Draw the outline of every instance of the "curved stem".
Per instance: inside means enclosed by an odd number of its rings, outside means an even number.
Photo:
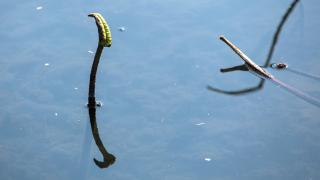
[[[96,75],[100,59],[104,46],[109,47],[111,46],[111,33],[109,28],[106,22],[100,13],[92,13],[87,16],[92,17],[96,18],[95,19],[98,30],[99,36],[99,41],[97,49],[95,54],[93,63],[91,69],[89,86],[88,99],[88,107],[90,119],[91,129],[95,142],[104,159],[103,161],[99,161],[94,158],[94,161],[97,166],[101,168],[105,168],[114,163],[116,158],[106,150],[100,138],[96,120],[96,106],[97,104],[95,100],[95,93]]]
[[[96,74],[98,67],[100,59],[104,46],[100,45],[98,45],[95,55],[91,70],[90,77],[89,87],[88,98],[88,105],[96,104],[95,97],[95,90]]]

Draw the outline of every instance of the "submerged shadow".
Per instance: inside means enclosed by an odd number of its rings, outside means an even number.
[[[279,38],[279,36],[285,23],[294,9],[296,5],[300,0],[293,0],[293,1],[288,8],[285,13],[282,17],[280,23],[279,23],[275,32],[273,36],[273,38],[267,57],[263,66],[260,66],[265,68],[269,67],[275,48]],[[266,79],[260,78],[260,81],[256,86],[250,87],[243,89],[231,91],[216,88],[209,85],[207,87],[208,90],[219,93],[230,95],[241,95],[250,93],[261,90],[263,87]],[[220,72],[224,73],[236,71],[249,71],[249,70],[245,64],[241,64],[243,65],[238,65],[233,67],[220,69]]]
[[[100,168],[106,168],[113,164],[115,162],[116,158],[113,154],[109,153],[103,144],[100,137],[97,125],[96,118],[96,105],[95,103],[93,104],[88,104],[88,109],[90,120],[92,134],[96,144],[103,157],[103,161],[100,161],[94,158],[95,159],[93,159],[96,165]]]

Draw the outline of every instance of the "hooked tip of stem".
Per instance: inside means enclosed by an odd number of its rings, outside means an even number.
[[[88,17],[94,17],[94,13],[90,13],[89,15],[88,13]]]
[[[99,37],[99,45],[101,45],[105,47],[111,47],[112,41],[111,32],[109,27],[106,21],[100,13],[92,13],[88,14],[89,17],[93,17],[94,18],[98,29]]]

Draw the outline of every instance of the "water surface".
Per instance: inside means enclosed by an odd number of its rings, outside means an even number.
[[[257,2],[252,0],[235,2],[230,0],[182,1],[171,1],[139,0],[135,1],[119,0],[81,2],[77,1],[34,1],[22,2],[13,0],[0,2],[0,68],[1,76],[0,83],[0,179],[119,179],[123,180],[222,179],[263,179],[267,180],[274,179],[320,179],[319,108],[305,102],[270,82],[266,82],[261,90],[241,96],[228,96],[207,90],[207,85],[227,90],[235,90],[257,85],[260,79],[247,72],[220,73],[219,69],[238,65],[243,62],[224,44],[217,39],[222,33],[237,45],[258,64],[264,64],[275,29],[291,1],[266,0]],[[294,68],[319,76],[320,40],[317,35],[320,30],[318,0],[301,1],[285,24],[271,62],[285,62]],[[90,69],[94,54],[97,42],[97,30],[93,20],[86,15],[91,12],[100,12],[107,20],[112,31],[113,46],[105,49],[101,59],[97,76],[96,97],[104,103],[103,107],[97,109],[96,117],[101,139],[106,148],[117,158],[115,163],[106,169],[99,169],[92,159],[102,160],[102,156],[94,142],[90,129],[88,110],[85,106]],[[315,97],[320,99],[320,82],[288,71],[277,71],[269,68],[268,71],[281,80]],[[126,27],[126,32],[118,31],[118,27]]]

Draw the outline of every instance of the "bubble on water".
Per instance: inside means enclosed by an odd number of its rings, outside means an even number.
[[[207,116],[210,116],[211,114],[212,113],[207,113]]]
[[[211,160],[211,158],[204,158],[205,161],[210,162]]]
[[[74,87],[74,90],[78,90],[78,87]]]
[[[54,113],[54,116],[58,116],[58,113]]]
[[[103,106],[103,102],[101,101],[96,101],[96,106],[98,107],[102,107]]]
[[[118,27],[118,29],[121,33],[122,32],[126,31],[126,28],[124,27]]]
[[[44,8],[42,6],[38,6],[37,8],[36,6],[36,10],[42,10]]]
[[[93,54],[94,52],[90,50],[88,50],[88,53]]]
[[[46,67],[51,65],[49,64],[51,63],[45,63],[44,66],[46,66]]]

